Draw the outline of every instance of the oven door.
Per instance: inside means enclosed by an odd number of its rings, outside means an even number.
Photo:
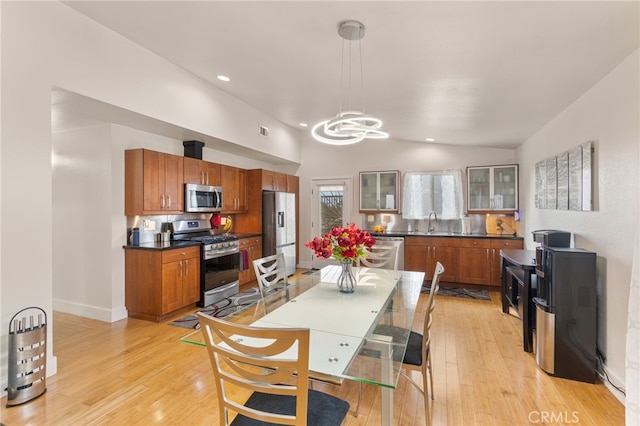
[[[201,289],[203,293],[216,288],[238,281],[240,269],[240,253],[236,252],[209,259],[203,260],[201,267],[202,272]]]

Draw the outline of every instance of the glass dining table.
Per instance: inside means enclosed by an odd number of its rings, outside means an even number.
[[[311,378],[339,384],[346,379],[381,386],[381,418],[384,425],[393,425],[393,391],[397,384],[424,277],[423,272],[399,271],[361,267],[353,267],[356,280],[356,292],[347,294],[339,292],[336,282],[342,270],[340,266],[331,265],[295,279],[287,286],[270,292],[261,300],[224,317],[224,320],[259,327],[301,327],[310,329],[310,350],[309,369]],[[198,330],[182,338],[183,342],[205,346],[203,334]],[[390,324],[396,326],[396,331],[390,337],[389,327],[379,327]]]

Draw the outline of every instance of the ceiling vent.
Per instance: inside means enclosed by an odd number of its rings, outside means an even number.
[[[202,160],[202,150],[204,143],[200,141],[193,140],[191,141],[183,141],[184,151],[184,157],[188,157]]]
[[[267,127],[263,126],[259,126],[259,134],[262,136],[268,136],[269,132],[269,129]]]

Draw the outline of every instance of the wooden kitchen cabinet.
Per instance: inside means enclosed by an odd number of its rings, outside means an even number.
[[[144,149],[125,150],[125,216],[167,214],[184,214],[183,157]]]
[[[470,167],[467,168],[467,211],[470,213],[513,212],[518,210],[518,164],[509,165]]]
[[[280,191],[287,192],[287,175],[283,173],[262,169],[262,189],[267,190]]]
[[[461,241],[459,256],[459,278],[461,282],[465,283],[487,285],[490,280],[490,251],[491,241],[485,238],[463,238]]]
[[[438,261],[445,267],[445,272],[442,277],[442,281],[453,283],[497,286],[501,285],[501,272],[500,249],[523,249],[523,239],[503,238],[474,238],[453,236],[449,237],[407,236],[405,240],[405,270],[425,272],[425,280],[429,282],[432,278],[435,266]]]
[[[432,279],[436,263],[439,262],[444,266],[446,272],[442,275],[441,280],[447,282],[457,282],[459,242],[459,238],[447,237],[419,237],[405,237],[405,270],[424,272],[426,282]]]
[[[502,273],[500,251],[508,249],[523,249],[524,245],[522,239],[491,239],[490,254],[490,274],[489,285],[496,286],[501,286],[501,271]]]
[[[378,171],[376,172],[360,172],[360,212],[399,212],[399,171]]]
[[[246,213],[248,209],[247,200],[247,174],[246,170],[231,166],[224,165],[220,165],[221,184],[223,189],[223,213]]]
[[[239,275],[239,281],[240,285],[246,284],[255,280],[256,280],[255,271],[253,265],[253,261],[262,258],[262,237],[251,237],[249,238],[241,238],[239,241],[239,247],[240,251],[246,250],[248,254],[248,267],[245,271],[241,271]]]
[[[148,250],[126,249],[125,254],[125,303],[129,317],[159,322],[177,313],[194,307],[200,296],[200,246],[166,250]]]
[[[220,164],[210,162],[188,157],[184,157],[184,166],[183,179],[184,183],[189,183],[214,186],[220,186]]]

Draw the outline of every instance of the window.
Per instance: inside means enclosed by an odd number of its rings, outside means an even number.
[[[403,208],[402,215],[403,219],[426,219],[433,210],[442,220],[459,219],[464,216],[462,176],[462,170],[445,170],[434,172],[408,172],[404,175],[403,184]]]

